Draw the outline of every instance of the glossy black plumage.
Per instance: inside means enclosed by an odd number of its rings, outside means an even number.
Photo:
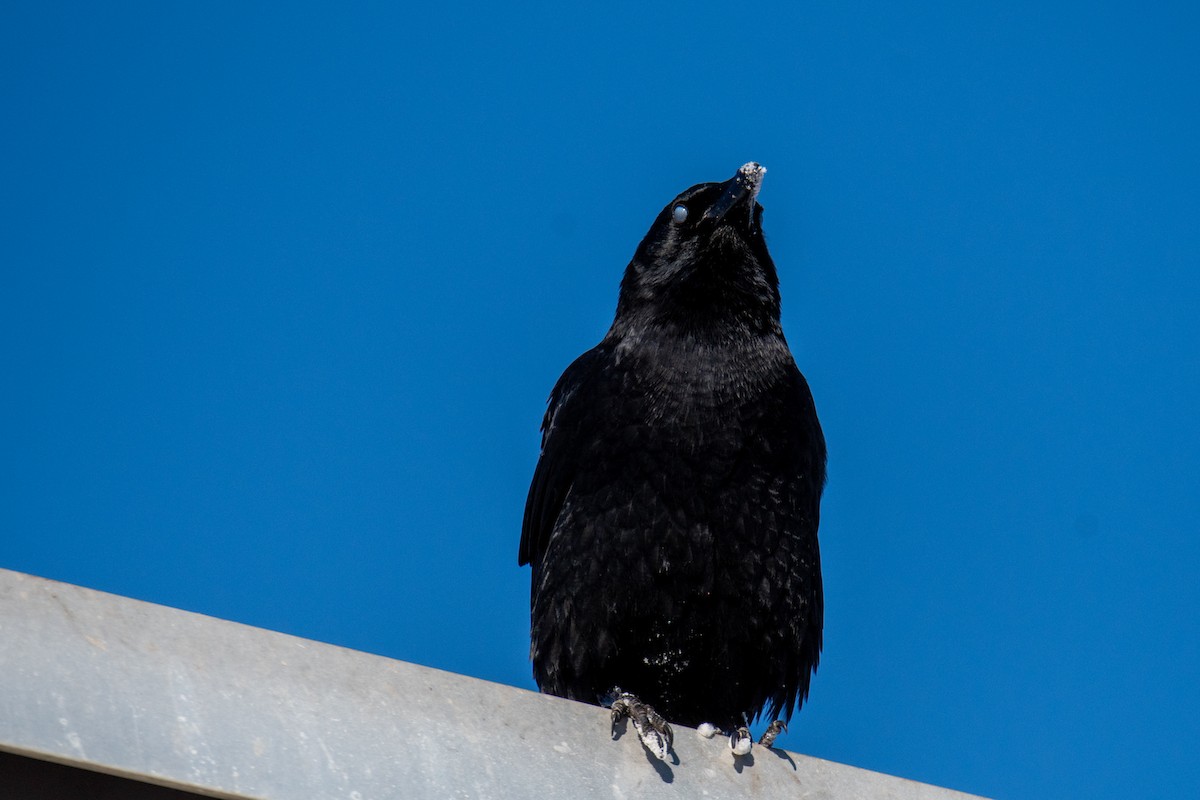
[[[730,182],[694,185],[661,211],[624,273],[614,324],[601,342],[570,365],[553,389],[543,424],[542,451],[528,495],[518,561],[532,564],[531,653],[536,683],[547,693],[597,703],[614,685],[637,695],[674,723],[740,724],[742,714],[788,718],[805,696],[821,650],[823,606],[817,534],[820,498],[825,478],[825,444],[808,385],[795,364],[780,327],[778,280],[761,231],[762,207],[755,201],[763,168],[747,163]]]

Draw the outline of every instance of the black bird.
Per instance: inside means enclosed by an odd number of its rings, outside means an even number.
[[[822,646],[823,600],[817,536],[820,500],[825,480],[826,447],[809,388],[793,359],[782,331],[777,274],[762,234],[762,207],[755,201],[766,169],[752,161],[725,183],[701,183],[683,192],[660,212],[624,272],[614,322],[602,341],[571,364],[554,387],[542,425],[542,448],[526,504],[518,561],[532,566],[530,649],[535,679],[543,692],[586,702],[614,702],[614,721],[628,712],[649,750],[664,758],[672,735],[662,718],[692,727],[707,722],[731,730],[762,714],[787,719],[806,697]],[[767,740],[783,726],[772,724]]]

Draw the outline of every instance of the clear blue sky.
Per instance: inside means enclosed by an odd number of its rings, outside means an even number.
[[[809,4],[462,5],[152,4],[114,8],[42,3],[0,11],[0,566],[530,688],[526,570],[515,566],[519,526],[545,399],[562,368],[606,331],[623,267],[658,209],[689,184],[726,178],[748,159],[767,165],[765,230],[782,278],[785,330],[814,391],[831,450],[821,534],[827,590],[826,648],[810,699],[782,743],[801,752],[997,797],[1181,797],[1195,792],[1200,724],[1200,502],[1196,486],[1200,436],[1200,11],[1185,3]]]

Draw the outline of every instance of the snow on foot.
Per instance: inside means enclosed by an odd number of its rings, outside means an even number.
[[[738,757],[747,755],[751,751],[753,741],[747,726],[743,725],[737,728],[730,736],[730,746],[734,756]]]
[[[642,744],[650,753],[660,760],[666,761],[673,744],[673,731],[669,723],[650,706],[642,702],[633,694],[614,689],[612,693],[615,697],[611,705],[611,715],[614,728],[623,717],[629,717]]]

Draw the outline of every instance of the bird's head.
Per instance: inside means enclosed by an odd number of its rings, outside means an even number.
[[[638,247],[622,281],[616,324],[666,326],[694,331],[731,325],[741,328],[778,330],[779,320],[778,279],[762,233],[762,208],[756,200],[766,169],[750,161],[726,182],[697,184],[683,192],[663,208]]]

